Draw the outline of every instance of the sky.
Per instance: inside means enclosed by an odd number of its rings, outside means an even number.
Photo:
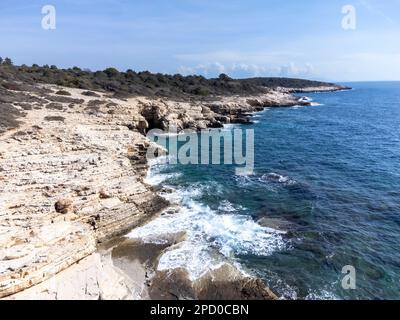
[[[129,69],[164,73],[201,74],[210,78],[222,72],[236,78],[259,76],[280,76],[335,81],[363,81],[400,80],[400,0],[306,0],[302,1],[296,0],[146,0],[0,0],[0,57],[8,56],[17,64],[45,64],[66,67],[76,66],[93,70],[101,70],[112,65],[122,71]],[[42,8],[46,5],[53,5],[56,10],[55,20],[57,28],[48,30],[42,28]],[[343,6],[354,8],[354,16],[342,12]],[[354,23],[352,28],[343,28],[343,21]]]

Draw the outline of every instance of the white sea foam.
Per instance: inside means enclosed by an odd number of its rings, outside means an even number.
[[[241,126],[241,124],[223,124],[223,129],[227,130],[231,130],[236,128],[240,128]]]
[[[205,193],[212,194],[223,192],[222,186],[215,182],[205,184],[197,183],[186,188],[182,188],[162,195],[168,200],[180,206],[178,211],[167,214],[162,214],[157,218],[143,226],[133,230],[127,236],[147,243],[166,244],[170,243],[171,236],[175,234],[186,234],[185,240],[165,251],[160,258],[157,269],[162,270],[173,269],[181,267],[187,270],[191,279],[196,279],[211,269],[216,268],[227,259],[241,269],[234,259],[235,255],[250,254],[265,256],[272,254],[276,250],[281,250],[287,246],[283,238],[284,232],[261,226],[252,220],[252,218],[234,212],[243,207],[233,205],[228,201],[221,202],[220,208],[222,213],[215,212],[208,207],[200,203],[196,200]],[[153,160],[150,164],[150,168],[146,180],[150,184],[159,184],[171,178],[178,177],[181,173],[162,173],[167,167],[165,157]],[[242,176],[243,179],[251,179],[247,176]]]
[[[223,212],[237,212],[238,210],[242,210],[244,209],[243,206],[239,205],[235,205],[230,202],[227,200],[223,200],[220,204],[218,208],[218,211]]]
[[[305,300],[340,300],[340,298],[336,296],[333,292],[331,292],[328,290],[321,290],[319,291],[313,291],[308,294],[305,298]]]
[[[149,168],[149,169],[146,176],[144,180],[145,183],[156,186],[157,185],[159,185],[167,180],[175,178],[178,178],[182,174],[177,172],[169,173],[163,173],[162,171],[166,169],[168,165],[168,156],[161,156],[156,158],[148,160]]]
[[[305,97],[302,97],[298,100],[301,102],[309,102],[313,101],[313,99],[309,97],[303,96]]]
[[[169,156],[165,155],[166,156],[160,156],[155,158],[149,159],[148,160],[148,164],[151,170],[155,170],[153,169],[158,166],[159,167],[166,166],[168,162]]]
[[[306,106],[302,105],[295,105],[290,108],[292,109],[298,109],[303,108]]]
[[[324,104],[319,103],[315,102],[313,102],[312,101],[311,106],[323,106]]]
[[[246,187],[250,186],[253,182],[250,176],[248,175],[237,175],[234,177],[239,187]]]
[[[186,240],[166,251],[160,258],[158,268],[160,270],[172,269],[180,267],[187,269],[192,279],[197,278],[212,268],[226,260],[241,254],[250,254],[262,256],[270,255],[276,250],[284,249],[286,245],[283,239],[283,232],[260,226],[249,217],[237,214],[219,214],[202,204],[182,195],[180,191],[176,191],[181,196],[181,208],[176,214],[162,215],[142,227],[133,230],[128,237],[141,240],[146,243],[169,243],[172,234],[186,233]],[[192,190],[186,194],[192,194]]]
[[[267,174],[265,174],[260,177],[259,180],[261,182],[269,181],[283,184],[288,185],[292,185],[297,183],[297,181],[286,176],[281,175],[273,172]]]
[[[180,205],[181,204],[185,204],[185,202],[195,199],[197,199],[202,196],[204,192],[207,188],[206,186],[202,187],[195,185],[193,185],[189,187],[184,189],[175,190],[175,192],[174,192],[163,194],[163,197],[167,200],[174,204]],[[218,190],[215,191],[218,192]]]
[[[145,183],[152,185],[159,185],[167,180],[180,177],[182,175],[179,173],[169,173],[163,174],[159,173],[157,174],[151,173],[144,179]]]
[[[323,106],[323,104],[317,102],[313,102],[313,99],[309,97],[301,97],[299,100],[299,102],[305,103],[309,103],[310,106]],[[296,105],[291,107],[293,109],[297,109],[305,107],[305,105]]]

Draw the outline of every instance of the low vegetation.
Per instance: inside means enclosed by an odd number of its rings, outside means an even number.
[[[53,121],[64,122],[65,118],[61,116],[46,116],[44,119],[47,121]]]
[[[157,73],[151,73],[147,71],[137,72],[130,70],[123,72],[111,67],[101,71],[83,70],[77,67],[66,69],[60,69],[55,66],[40,66],[35,64],[31,66],[24,65],[18,66],[13,65],[11,60],[6,58],[0,65],[0,78],[12,83],[19,82],[28,84],[45,83],[88,90],[84,94],[91,96],[97,95],[93,91],[111,92],[120,97],[135,95],[171,97],[180,98],[193,96],[199,98],[215,95],[246,95],[262,93],[268,88],[285,87],[291,87],[302,88],[306,86],[318,86],[326,83],[296,79],[278,78],[233,79],[222,73],[218,78],[208,79],[202,76],[183,76],[179,74],[169,75]],[[57,94],[62,95],[61,90]]]
[[[56,95],[71,96],[71,93],[65,90],[60,90],[55,93]]]
[[[6,103],[0,103],[0,133],[2,133],[10,129],[18,128],[19,122],[17,119],[23,116],[23,113],[21,112],[10,104]]]

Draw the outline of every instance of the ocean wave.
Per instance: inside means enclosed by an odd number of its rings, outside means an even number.
[[[204,188],[194,185],[191,186],[186,188],[182,188],[176,189],[172,187],[168,186],[166,187],[170,187],[175,192],[163,193],[162,195],[164,198],[174,204],[184,204],[188,199],[192,199],[192,200],[200,198],[204,193],[206,188],[204,186]]]
[[[168,166],[168,156],[162,156],[155,158],[146,160],[149,167],[146,178],[150,178],[153,174],[154,175],[158,174]]]
[[[260,182],[271,182],[278,183],[286,185],[292,185],[297,184],[297,181],[286,176],[281,175],[273,172],[270,173],[262,175],[259,179]]]
[[[176,173],[163,173],[165,174],[160,173],[156,173],[152,172],[152,173],[147,175],[147,176],[144,180],[145,183],[149,184],[154,186],[159,185],[164,182],[171,179],[175,179],[181,176],[183,174],[179,173],[175,172]]]
[[[305,96],[298,99],[300,100],[298,101],[303,102],[309,102],[313,101],[313,99],[309,97]]]
[[[254,182],[250,175],[235,175],[234,178],[239,187],[246,187],[251,186]]]
[[[244,209],[244,207],[240,205],[235,205],[231,203],[231,202],[227,200],[223,200],[220,204],[218,208],[218,211],[223,212],[236,212]]]
[[[339,300],[341,299],[334,294],[334,293],[327,290],[323,290],[319,291],[313,291],[308,294],[305,298],[305,300]]]
[[[287,245],[283,237],[284,232],[260,225],[248,216],[237,214],[243,207],[237,206],[226,200],[221,202],[218,210],[214,211],[209,207],[198,201],[204,195],[223,193],[222,186],[213,181],[205,183],[195,183],[186,187],[172,188],[167,192],[160,194],[176,206],[176,210],[170,210],[143,226],[133,230],[126,236],[146,243],[163,244],[171,244],[171,239],[179,238],[184,240],[170,247],[160,256],[157,270],[177,269],[181,267],[187,270],[192,280],[196,279],[211,269],[218,267],[222,262],[227,261],[236,265],[240,270],[240,265],[235,261],[235,256],[250,254],[261,256],[271,255],[274,251],[285,249]],[[180,172],[163,172],[169,167],[164,159],[156,159],[152,163],[146,179],[148,183],[158,185],[166,181],[180,176]],[[248,176],[239,176],[244,179],[254,179]]]
[[[241,128],[241,124],[237,124],[235,123],[233,124],[223,124],[223,129],[226,130],[231,130],[237,128]]]
[[[164,173],[163,171],[168,168],[169,157],[167,154],[166,156],[162,156],[152,159],[148,160],[149,169],[148,169],[146,177],[144,178],[144,182],[151,185],[155,186],[159,185],[167,180],[177,178],[181,176],[182,174],[178,172]]]
[[[257,178],[257,176],[242,175],[236,175],[234,178],[238,187],[241,188],[253,188],[258,186],[256,185],[262,184],[262,187],[270,191],[271,192],[277,192],[277,189],[275,185],[271,184],[266,184],[265,181],[262,181],[261,178]]]
[[[218,214],[205,205],[190,199],[186,198],[181,208],[174,214],[162,215],[149,223],[132,231],[126,236],[148,243],[155,243],[162,244],[169,243],[172,235],[184,233],[186,237],[184,241],[166,250],[160,258],[158,268],[160,270],[172,269],[180,267],[187,269],[192,279],[196,279],[211,268],[228,259],[229,260],[237,255],[250,254],[261,256],[267,256],[278,250],[286,249],[286,244],[283,238],[284,232],[261,226],[247,216],[235,214]]]
[[[157,269],[158,271],[175,270],[173,269],[183,268],[188,271],[190,280],[193,281],[199,278],[209,270],[217,269],[222,264],[222,260],[211,259],[208,245],[194,245],[186,241],[177,245],[172,249],[168,250],[160,257]]]

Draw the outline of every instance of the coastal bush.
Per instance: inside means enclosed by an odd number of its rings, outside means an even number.
[[[104,73],[109,77],[115,77],[119,75],[119,71],[115,68],[108,68],[104,70]]]
[[[65,103],[71,103],[80,104],[84,103],[84,99],[79,99],[66,96],[49,96],[49,95],[45,97],[46,99],[54,102]]]
[[[98,106],[91,105],[93,106],[89,106],[84,109],[87,113],[88,111],[88,114],[92,115],[100,112],[100,107]]]
[[[12,66],[13,64],[12,60],[10,58],[6,57],[2,62],[2,64],[8,66]]]
[[[19,118],[25,115],[25,114],[17,109],[12,105],[7,103],[0,103],[0,133],[7,131],[7,130],[17,128],[19,125],[18,117]]]
[[[27,110],[32,110],[33,108],[31,104],[27,103],[17,103],[14,105],[17,105],[21,107],[22,109]]]
[[[60,90],[58,91],[54,94],[66,96],[71,96],[71,93],[65,90]]]
[[[15,83],[5,82],[7,83],[3,83],[2,86],[8,90],[18,91],[22,91],[20,85],[19,85]]]
[[[44,119],[44,120],[49,121],[53,121],[64,122],[65,120],[65,118],[61,116],[46,116]]]
[[[85,91],[81,93],[83,94],[81,95],[92,97],[100,97],[100,95],[92,91]]]
[[[53,103],[50,103],[46,105],[46,109],[53,110],[60,110],[60,111],[64,109],[63,106],[64,105],[60,105],[62,104],[51,102]]]
[[[198,87],[193,88],[195,89],[190,90],[190,94],[191,93],[195,95],[206,96],[210,94],[210,92],[206,87],[202,86],[198,86]]]
[[[155,74],[148,71],[136,72],[129,69],[125,72],[121,72],[115,68],[108,68],[102,71],[83,70],[77,67],[66,69],[59,69],[55,66],[45,66],[41,67],[36,64],[31,66],[15,66],[7,60],[8,64],[0,63],[0,79],[4,79],[10,82],[21,81],[25,83],[34,84],[38,82],[54,84],[62,86],[84,89],[86,93],[92,95],[91,91],[107,91],[122,99],[134,95],[169,97],[184,99],[191,99],[191,97],[202,97],[220,95],[247,95],[264,93],[272,88],[281,87],[301,88],[315,86],[328,85],[325,83],[298,79],[278,78],[266,78],[234,79],[223,73],[217,78],[208,79],[202,76],[191,75],[186,77],[180,74],[168,75],[159,73]]]
[[[88,106],[92,106],[103,105],[107,103],[105,100],[92,100],[87,103]]]

